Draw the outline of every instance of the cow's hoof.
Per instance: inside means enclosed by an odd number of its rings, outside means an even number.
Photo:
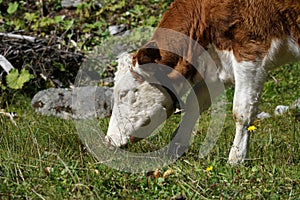
[[[243,164],[244,161],[239,160],[235,159],[228,159],[228,163],[232,165],[239,165]]]
[[[246,148],[243,146],[237,146],[233,145],[230,151],[229,156],[228,162],[231,164],[235,165],[242,164],[244,163],[247,153],[247,148]]]
[[[233,151],[231,151],[229,155],[228,163],[230,163],[232,165],[238,165],[243,164],[245,160],[245,156],[243,154],[239,154],[239,152]]]

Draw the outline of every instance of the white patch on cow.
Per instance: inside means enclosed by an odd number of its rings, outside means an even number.
[[[192,78],[191,83],[197,83],[203,80],[204,78],[206,83],[212,83],[216,82],[218,78],[217,75],[216,71],[219,59],[214,47],[215,46],[209,45],[207,51],[203,51],[201,54],[197,59],[197,63],[195,63],[197,70],[197,74],[195,74]]]
[[[123,54],[119,57],[118,64],[118,70],[115,77],[114,96],[114,103],[112,115],[110,121],[106,139],[109,144],[115,146],[121,146],[127,144],[131,136],[135,137],[144,138],[148,136],[161,124],[162,124],[173,111],[173,101],[168,92],[163,87],[151,84],[147,81],[140,82],[134,79],[130,70],[132,66],[132,56],[128,54]]]
[[[219,50],[213,45],[209,45],[206,51],[201,54],[198,59],[198,64],[197,68],[200,73],[197,73],[193,78],[192,83],[196,83],[200,81],[204,78],[206,83],[214,83],[219,80],[220,81],[225,84],[233,84],[234,82],[233,64],[233,60],[235,59],[232,51],[227,51]]]
[[[270,50],[269,49],[267,56],[263,59],[262,64],[262,66],[267,70],[269,70],[287,63],[299,61],[300,59],[300,49],[299,45],[296,44],[295,40],[291,37],[287,37],[283,39],[273,39]]]
[[[233,64],[234,60],[236,63],[235,58],[233,52],[234,51],[224,51],[216,50],[216,51],[218,55],[217,65],[218,69],[218,76],[221,82],[222,82],[225,84],[229,83],[232,84],[234,83],[234,79]]]
[[[118,56],[118,67],[116,72],[115,73],[114,81],[116,82],[122,78],[129,70],[130,69],[133,67],[132,64],[132,56],[126,52],[123,53]]]

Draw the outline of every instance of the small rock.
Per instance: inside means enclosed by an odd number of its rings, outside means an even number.
[[[108,27],[108,28],[110,35],[116,35],[124,31],[125,31],[126,28],[124,24],[120,24],[122,25],[113,25]]]
[[[62,0],[61,3],[62,7],[65,8],[75,7],[83,2],[81,1],[83,0]]]
[[[300,110],[300,97],[295,101],[293,102],[290,108],[292,109],[296,109]]]
[[[288,111],[289,107],[290,106],[279,105],[277,106],[276,107],[274,113],[275,115],[279,115],[283,114]]]
[[[295,101],[293,102],[290,108],[291,110],[295,110],[296,114],[295,112],[295,117],[297,121],[300,121],[300,97]]]
[[[112,111],[113,92],[112,88],[104,87],[84,86],[86,87],[76,87],[72,90],[65,89],[59,88],[52,88],[40,91],[32,98],[31,104],[35,111],[44,115],[50,115],[65,119],[86,119],[95,117],[104,118],[110,116]]]
[[[270,114],[265,112],[262,112],[258,114],[257,117],[257,118],[262,120],[265,119],[269,118],[272,116]]]

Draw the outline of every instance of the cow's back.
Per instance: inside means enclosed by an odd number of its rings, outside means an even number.
[[[262,58],[266,55],[271,46],[273,40],[287,36],[291,36],[299,46],[300,42],[300,1],[296,0],[285,1],[279,0],[192,0],[188,1],[180,0],[175,0],[163,17],[158,27],[163,28],[171,29],[189,36],[201,44],[206,49],[208,45],[213,44],[220,50],[233,50],[235,56],[238,61],[249,61]],[[159,34],[154,34],[153,38],[160,43],[169,43],[174,48],[182,48],[183,44],[174,44],[172,36],[164,37]]]

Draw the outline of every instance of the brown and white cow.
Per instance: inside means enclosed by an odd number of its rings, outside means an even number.
[[[128,143],[132,135],[144,134],[145,128],[150,124],[148,131],[152,131],[169,116],[175,108],[174,99],[170,93],[162,87],[151,84],[147,84],[147,80],[161,71],[164,66],[172,69],[161,75],[171,82],[177,93],[181,96],[187,92],[179,77],[183,76],[190,84],[195,85],[203,80],[214,83],[231,83],[235,85],[233,108],[233,113],[236,124],[236,135],[229,156],[229,162],[234,163],[244,162],[247,152],[250,134],[248,129],[256,115],[259,101],[266,77],[269,70],[287,63],[300,60],[300,0],[188,0],[175,0],[162,18],[151,40],[136,52],[132,60],[130,70],[124,73],[123,80],[115,85],[115,101],[112,116],[107,135],[108,142],[115,146],[120,146]],[[202,112],[210,105],[211,99],[206,87],[196,89],[199,107]],[[207,51],[216,65],[217,70],[213,70],[202,54]],[[187,36],[179,37],[174,32]]]

